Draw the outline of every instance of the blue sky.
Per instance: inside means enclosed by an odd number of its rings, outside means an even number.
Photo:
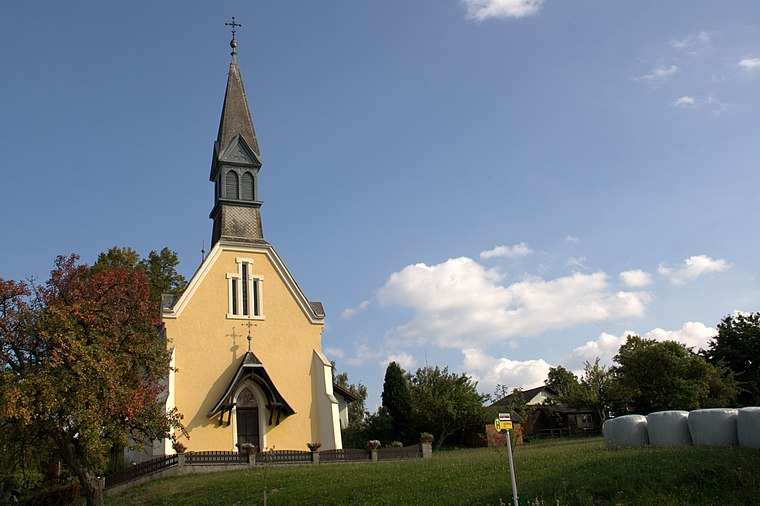
[[[239,22],[239,62],[265,162],[259,179],[265,238],[274,245],[309,298],[323,302],[328,315],[322,345],[341,371],[369,386],[369,408],[378,404],[385,364],[393,358],[410,371],[427,363],[474,375],[485,393],[497,385],[532,387],[542,383],[548,367],[560,364],[575,370],[598,355],[608,365],[627,332],[703,346],[722,317],[735,311],[757,311],[760,292],[760,203],[760,3],[755,1],[419,0],[302,2],[278,2],[3,2],[0,6],[0,147],[3,153],[0,210],[5,218],[0,261],[0,278],[45,277],[56,255],[77,251],[87,263],[112,245],[129,246],[143,253],[166,246],[178,252],[181,272],[189,277],[199,264],[202,241],[210,241],[213,189],[208,177],[229,62],[229,30],[223,25],[233,14]]]

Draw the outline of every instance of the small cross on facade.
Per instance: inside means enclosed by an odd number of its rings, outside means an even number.
[[[252,340],[251,329],[252,327],[256,326],[256,324],[251,322],[251,320],[248,320],[247,323],[241,324],[243,326],[247,326],[248,330],[247,341],[248,339],[248,350],[250,353],[251,349],[251,344]]]

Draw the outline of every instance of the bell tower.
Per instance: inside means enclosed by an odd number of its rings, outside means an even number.
[[[225,96],[217,138],[214,145],[210,177],[215,186],[214,205],[209,217],[213,220],[212,246],[220,240],[250,243],[264,243],[260,211],[261,203],[258,193],[258,174],[261,167],[260,151],[236,57],[237,42],[235,36],[236,27],[240,26],[232,17],[232,23],[225,23],[232,27],[231,60]]]

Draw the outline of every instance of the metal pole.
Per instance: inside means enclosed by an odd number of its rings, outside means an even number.
[[[513,459],[511,441],[510,432],[507,428],[506,433],[506,438],[511,481],[513,498],[513,506],[519,506],[517,487]]]

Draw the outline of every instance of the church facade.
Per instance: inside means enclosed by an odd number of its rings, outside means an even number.
[[[212,247],[182,295],[164,296],[162,303],[162,319],[172,356],[172,368],[168,377],[166,409],[177,408],[183,415],[189,438],[177,437],[191,451],[234,450],[244,443],[251,443],[259,449],[306,449],[306,442],[320,441],[324,450],[342,448],[338,393],[333,390],[331,364],[322,352],[321,340],[325,315],[321,304],[306,297],[271,244],[264,240],[260,210],[258,176],[262,165],[259,147],[239,68],[233,39],[232,57],[218,134],[214,147],[210,177],[214,190]],[[153,454],[173,454],[171,441],[167,440],[153,450]]]

